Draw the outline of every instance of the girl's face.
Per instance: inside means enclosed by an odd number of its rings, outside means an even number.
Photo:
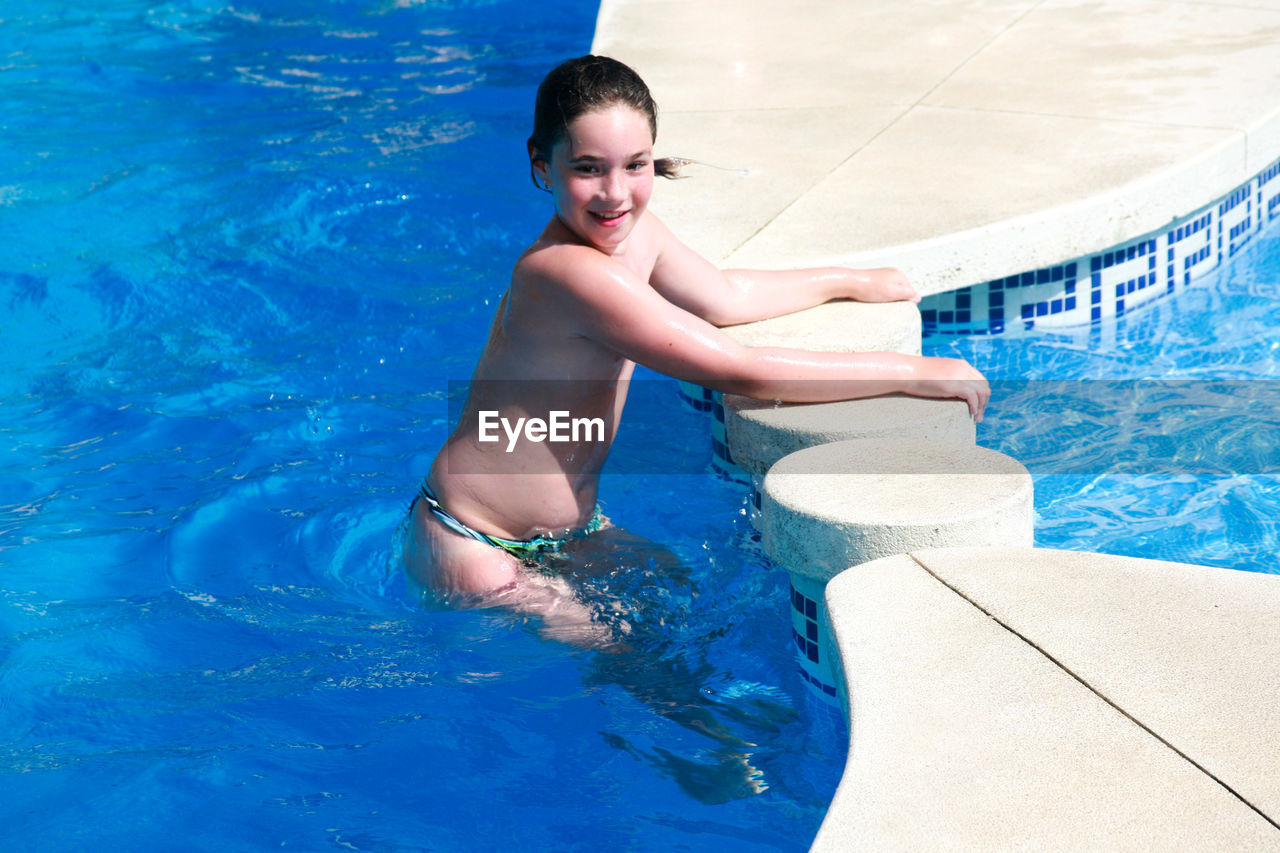
[[[651,129],[646,115],[626,105],[615,106],[583,114],[569,124],[564,138],[552,148],[550,162],[534,161],[534,168],[551,189],[559,220],[582,240],[608,254],[624,251],[629,236],[646,209],[652,192],[654,176]]]

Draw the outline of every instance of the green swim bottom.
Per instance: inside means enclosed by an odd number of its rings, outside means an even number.
[[[515,540],[492,536],[479,531],[460,521],[445,509],[424,479],[416,499],[425,502],[433,515],[453,531],[491,546],[499,548],[528,563],[535,563],[542,557],[560,550],[566,543],[583,537],[602,528],[604,521],[600,506],[596,506],[593,516],[585,527],[564,537],[537,537],[525,540]]]

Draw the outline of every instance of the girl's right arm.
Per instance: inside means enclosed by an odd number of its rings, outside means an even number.
[[[921,397],[964,399],[975,421],[981,421],[990,395],[989,385],[981,373],[963,360],[915,356],[892,352],[834,353],[778,348],[745,348],[747,364],[743,376],[725,387],[718,387],[715,381],[700,383],[716,389],[759,399],[771,399],[787,402],[822,402],[869,397],[898,392]]]
[[[991,390],[979,372],[962,360],[913,356],[890,352],[836,353],[780,348],[747,348],[734,341],[714,325],[663,298],[655,289],[616,261],[596,251],[579,246],[561,245],[544,250],[523,263],[523,275],[553,303],[552,310],[569,319],[577,333],[655,371],[729,393],[788,402],[821,402],[869,397],[895,392],[927,397],[965,399],[974,418],[980,420]]]

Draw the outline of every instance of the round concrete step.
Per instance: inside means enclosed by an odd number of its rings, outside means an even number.
[[[781,404],[733,395],[724,396],[726,435],[734,463],[749,473],[764,475],[772,465],[785,456],[813,446],[855,439],[912,439],[944,444],[974,445],[976,429],[965,402],[961,400],[918,398],[900,393],[869,398],[818,404]]]
[[[1030,546],[1033,538],[1032,476],[1021,463],[1001,453],[976,446],[899,439],[847,441],[813,447],[783,457],[765,476],[762,489],[762,545],[773,561],[795,575],[823,582],[848,568],[881,557],[927,548],[954,546]]]

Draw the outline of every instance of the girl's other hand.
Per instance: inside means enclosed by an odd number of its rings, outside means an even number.
[[[867,270],[851,270],[854,280],[854,299],[863,302],[886,302],[903,301],[920,302],[921,295],[902,272],[895,268],[880,268]]]
[[[982,373],[962,359],[929,357],[923,360],[927,363],[920,372],[921,376],[908,387],[906,392],[915,396],[941,398],[957,398],[965,401],[975,422],[981,422],[991,393],[989,384]]]

